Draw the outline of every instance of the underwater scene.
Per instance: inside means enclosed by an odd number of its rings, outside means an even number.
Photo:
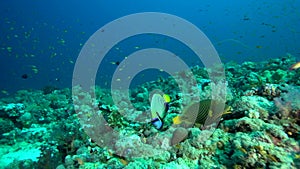
[[[2,73],[0,85],[0,169],[174,169],[300,169],[300,0],[255,0],[233,1],[218,0],[136,1],[109,1],[99,0],[81,1],[12,0],[0,2],[0,69]]]

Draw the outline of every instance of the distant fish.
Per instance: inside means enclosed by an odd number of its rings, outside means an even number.
[[[298,62],[294,64],[288,69],[291,70],[295,70],[299,68],[300,68],[300,62]]]
[[[24,79],[27,79],[28,77],[28,75],[27,74],[23,74],[21,77]]]
[[[243,20],[246,21],[250,20],[251,19],[247,16],[244,16]]]
[[[214,106],[217,106],[221,104],[221,102],[216,101],[208,99],[209,100],[205,100],[198,102],[191,103],[191,104],[187,106],[182,115],[180,117],[179,115],[173,118],[173,124],[184,124],[191,127],[192,126],[195,124],[199,125],[197,124],[203,125],[205,122],[208,116],[212,118],[218,118],[223,115],[226,114],[231,113],[230,111],[231,107],[227,105],[226,104],[224,110],[221,114],[221,112],[215,112],[214,110]]]
[[[32,65],[28,65],[35,74],[37,74],[39,71],[37,67],[38,66]]]
[[[169,107],[168,103],[170,102],[170,98],[168,95],[164,94],[165,95],[158,94],[154,94],[151,99],[151,103],[150,107],[151,111],[151,118],[152,118],[151,122],[155,127],[157,129],[161,129],[163,126],[163,120],[166,115],[167,112]]]
[[[114,62],[109,62],[114,65],[119,65],[121,63],[118,61]]]
[[[9,92],[6,90],[1,90],[1,93],[5,95],[9,95]]]

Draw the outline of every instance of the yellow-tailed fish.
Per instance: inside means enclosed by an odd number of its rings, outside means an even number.
[[[161,129],[163,126],[163,120],[166,115],[167,112],[169,107],[168,105],[168,101],[170,101],[170,97],[166,95],[156,94],[154,94],[151,99],[151,103],[150,107],[151,111],[151,118],[152,118],[151,122],[155,127],[157,129]]]
[[[298,62],[294,64],[288,69],[291,70],[295,70],[299,68],[300,68],[300,62]]]
[[[231,107],[227,105],[226,104],[224,110],[221,114],[221,112],[218,113],[214,108],[223,103],[209,99],[207,100],[205,100],[198,102],[191,103],[191,104],[187,106],[187,108],[183,111],[182,115],[179,115],[173,118],[173,124],[184,124],[191,127],[192,126],[195,124],[204,124],[208,116],[213,119],[216,119],[225,114],[227,114],[231,113],[230,111]]]

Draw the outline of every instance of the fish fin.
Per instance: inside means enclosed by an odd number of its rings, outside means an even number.
[[[171,100],[169,95],[165,94],[164,93],[163,97],[166,103],[169,103]]]
[[[177,116],[173,118],[173,124],[181,124],[182,120],[181,122],[180,116]]]

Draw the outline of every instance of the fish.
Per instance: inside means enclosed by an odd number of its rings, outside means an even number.
[[[35,74],[37,74],[39,71],[37,67],[38,66],[32,65],[28,65]]]
[[[126,166],[126,164],[127,166],[129,162],[127,160],[123,159],[118,159],[122,164]]]
[[[121,63],[118,61],[114,62],[109,62],[114,65],[119,65]]]
[[[177,127],[173,133],[172,137],[170,141],[171,145],[175,145],[185,140],[188,136],[188,130],[184,128],[180,127],[178,129]]]
[[[203,100],[199,102],[194,102],[188,105],[184,110],[182,114],[183,115],[178,115],[173,118],[173,124],[176,125],[180,125],[182,124],[188,127],[191,127],[195,125],[203,125],[208,117],[208,116],[214,119],[216,119],[225,114],[229,114],[231,109],[231,107],[227,105],[225,105],[224,111],[221,113],[216,112],[213,108],[222,102],[220,102],[215,100],[207,99],[208,100]]]
[[[6,90],[1,90],[1,93],[5,95],[9,95],[9,92]]]
[[[23,74],[21,77],[21,78],[26,79],[28,78],[28,75],[27,74]]]
[[[162,95],[157,93],[153,95],[151,99],[150,110],[151,108],[151,122],[154,126],[155,128],[159,130],[162,129],[162,128],[164,124],[164,119],[169,108],[170,96],[169,96],[165,94]]]
[[[300,68],[300,62],[298,62],[294,64],[288,69],[291,70],[295,70],[299,68]]]

